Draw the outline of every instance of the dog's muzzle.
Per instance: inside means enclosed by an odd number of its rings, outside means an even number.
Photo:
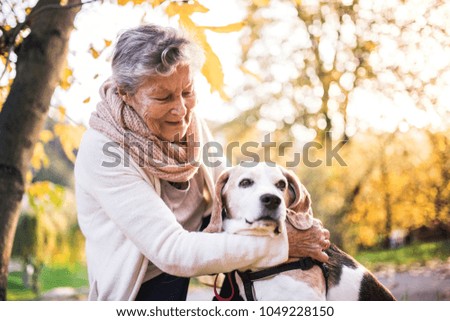
[[[265,194],[260,197],[260,200],[264,207],[269,210],[275,210],[280,206],[281,202],[281,198],[278,197],[278,196],[271,194]]]
[[[261,216],[255,220],[253,221],[249,221],[245,218],[245,222],[250,225],[256,226],[258,227],[273,228],[273,232],[277,235],[281,233],[281,229],[280,226],[281,224],[280,219],[280,215],[274,211],[273,215],[265,215]]]

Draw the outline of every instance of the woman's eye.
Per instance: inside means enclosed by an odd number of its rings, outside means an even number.
[[[168,101],[170,99],[170,95],[163,97],[156,97],[155,100],[162,102]]]
[[[283,180],[281,180],[275,184],[276,187],[281,190],[284,191],[286,187],[286,182]]]
[[[246,188],[252,186],[254,183],[254,181],[250,179],[244,179],[239,182],[239,187]]]

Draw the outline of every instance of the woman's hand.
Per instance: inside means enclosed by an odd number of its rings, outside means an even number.
[[[330,245],[330,232],[324,228],[321,221],[315,218],[313,224],[308,230],[299,230],[294,227],[287,221],[286,223],[289,243],[289,257],[310,257],[324,263],[328,261],[328,255],[323,250],[327,249]]]

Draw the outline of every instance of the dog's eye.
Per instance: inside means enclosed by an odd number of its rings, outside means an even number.
[[[281,180],[274,185],[279,189],[283,191],[286,189],[286,182],[283,180]]]
[[[250,179],[242,179],[239,184],[239,187],[246,188],[252,186],[254,183],[254,181]]]

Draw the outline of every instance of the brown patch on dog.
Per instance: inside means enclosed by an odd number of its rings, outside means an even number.
[[[215,195],[214,195],[212,211],[210,223],[204,230],[204,232],[213,233],[217,233],[222,231],[222,216],[223,204],[226,204],[226,200],[222,194],[222,190],[225,185],[228,181],[231,172],[226,170],[222,172],[218,179],[216,183],[215,190]]]
[[[329,257],[327,264],[329,269],[329,284],[330,288],[335,286],[339,284],[341,278],[342,272],[343,267],[345,266],[351,269],[357,269],[359,265],[353,258],[346,253],[339,249],[336,245],[332,244],[329,249],[325,251]]]
[[[282,273],[291,277],[296,280],[304,282],[316,292],[321,295],[325,295],[326,290],[325,279],[323,275],[322,271],[319,266],[315,266],[310,269],[306,271],[300,270],[293,270]],[[294,261],[299,259],[293,259]]]
[[[279,168],[288,181],[288,185],[287,192],[285,195],[286,207],[288,208],[287,215],[288,220],[296,229],[301,230],[307,230],[312,226],[313,222],[313,214],[311,204],[311,199],[309,194],[305,187],[302,185],[296,175],[290,170],[284,168],[280,166]]]
[[[361,286],[359,296],[359,301],[396,301],[395,297],[393,296],[391,292],[378,281],[373,274],[367,271],[364,275],[361,282]]]

